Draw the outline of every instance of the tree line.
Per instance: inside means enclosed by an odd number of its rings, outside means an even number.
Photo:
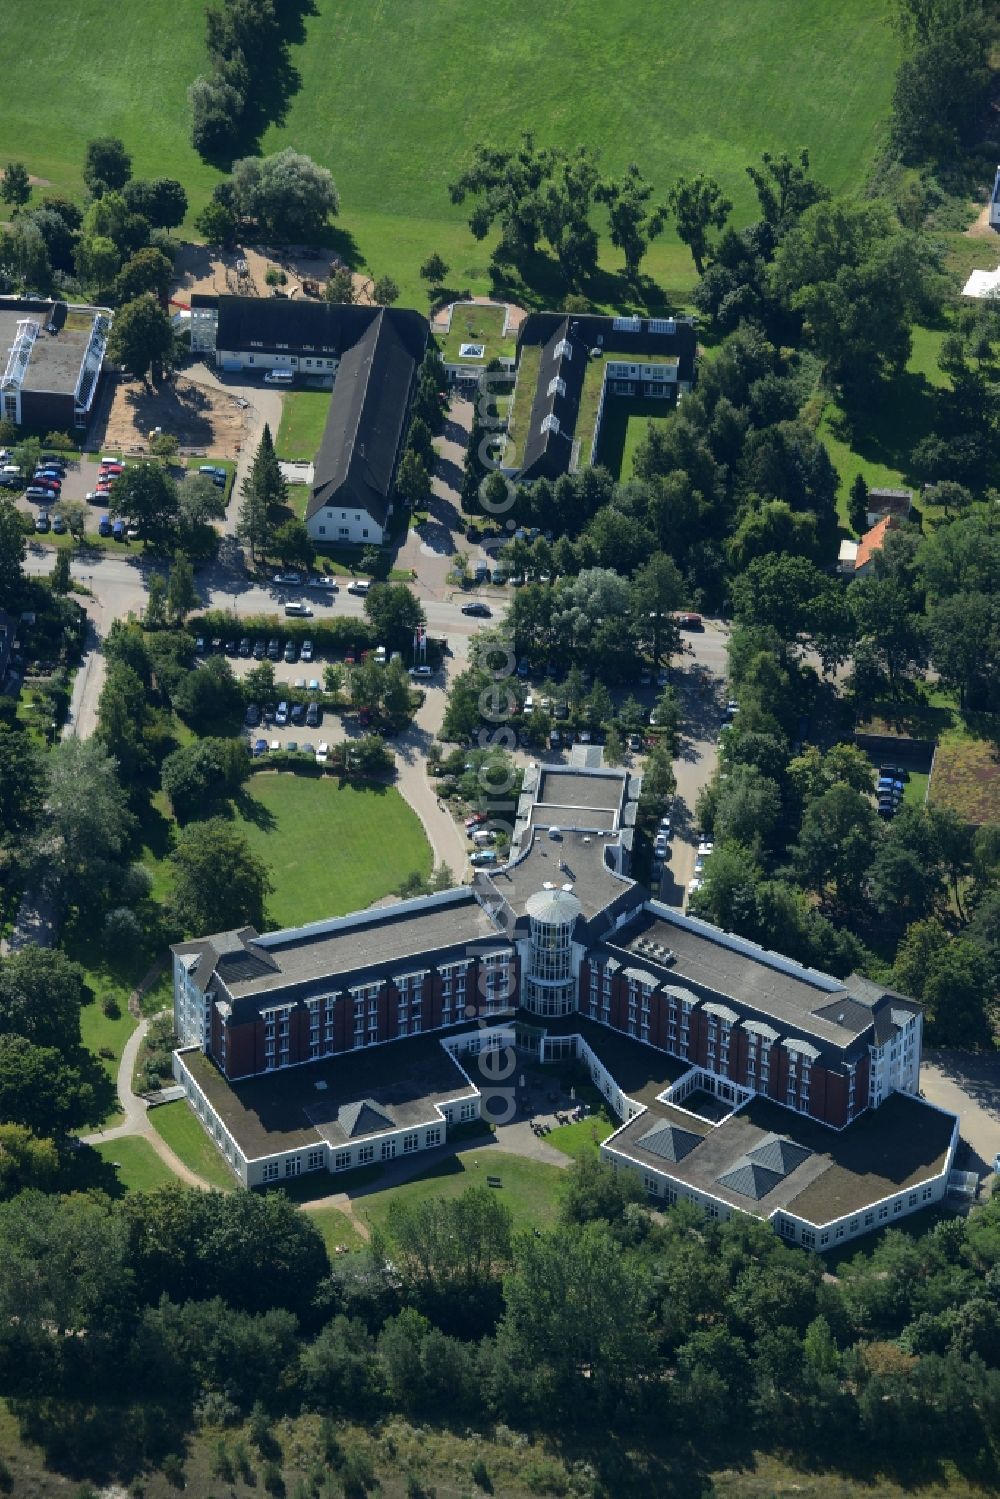
[[[687,1203],[650,1215],[636,1183],[587,1156],[565,1173],[555,1227],[517,1232],[500,1195],[483,1186],[450,1200],[396,1201],[364,1251],[329,1261],[311,1218],[277,1194],[207,1194],[173,1188],[111,1200],[99,1193],[62,1198],[27,1189],[0,1205],[0,1331],[2,1391],[22,1425],[55,1465],[107,1477],[165,1465],[199,1424],[216,1429],[218,1476],[246,1461],[246,1435],[280,1473],[279,1417],[310,1413],[330,1423],[372,1423],[396,1411],[431,1428],[441,1421],[481,1429],[496,1421],[588,1452],[592,1496],[702,1492],[708,1470],[769,1450],[869,1479],[877,1472],[919,1478],[947,1460],[971,1480],[995,1482],[1000,1391],[1000,1200],[995,1198],[966,1219],[946,1218],[914,1236],[890,1231],[828,1275],[817,1256],[785,1247],[768,1226],[739,1215],[719,1224]],[[363,1492],[331,1425],[322,1428],[325,1451],[298,1482],[302,1496]]]

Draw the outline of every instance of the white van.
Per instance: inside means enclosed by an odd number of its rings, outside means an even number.
[[[0,475],[4,478],[13,478],[20,477],[21,473],[20,467],[16,464],[12,464],[8,463],[3,465],[0,469]]]
[[[264,377],[264,383],[271,385],[284,386],[290,386],[294,383],[295,374],[294,370],[275,369],[267,372]]]
[[[495,836],[493,832],[487,829],[480,829],[473,832],[472,837],[473,844],[478,848],[488,847],[492,845]]]
[[[363,597],[367,596],[371,586],[369,580],[361,579],[353,579],[348,586],[347,590],[350,594]]]
[[[310,617],[313,611],[305,603],[296,601],[285,603],[284,612],[286,617]]]

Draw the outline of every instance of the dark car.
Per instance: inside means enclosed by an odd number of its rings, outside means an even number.
[[[265,658],[266,652],[266,645],[263,640],[259,639],[253,643],[252,653],[253,657],[256,661],[261,661]]]
[[[263,756],[267,751],[267,741],[261,738],[254,740],[253,749],[253,755],[255,758]]]
[[[294,703],[291,708],[290,718],[293,725],[297,727],[302,727],[306,720],[306,709],[304,705],[300,703]]]
[[[305,720],[307,726],[311,728],[318,727],[322,719],[322,710],[317,702],[313,701],[307,705]]]
[[[50,529],[50,519],[47,511],[40,511],[35,522],[35,530],[39,533],[48,533]]]
[[[298,651],[295,642],[290,640],[286,644],[284,650],[284,661],[290,664],[296,662],[298,657]]]
[[[202,656],[205,654],[206,644],[204,636],[197,636],[195,643],[195,652],[197,656]]]
[[[281,653],[281,647],[280,640],[273,639],[268,642],[267,650],[267,654],[269,661],[276,662],[280,659]]]
[[[461,612],[465,615],[484,618],[492,616],[492,611],[490,607],[484,603],[478,602],[471,602],[462,606]]]
[[[243,637],[239,643],[239,655],[242,657],[249,657],[252,649],[252,641],[247,637]]]
[[[261,718],[260,710],[256,704],[249,704],[246,710],[245,722],[248,727],[255,727],[260,724]]]
[[[289,718],[289,705],[285,700],[278,704],[275,716],[275,726],[282,727],[288,724]]]
[[[65,475],[67,468],[67,464],[66,460],[57,454],[42,454],[40,460],[41,464],[45,466],[55,468]]]
[[[225,655],[233,657],[236,656],[238,648],[236,640],[230,639],[225,641],[224,650]]]

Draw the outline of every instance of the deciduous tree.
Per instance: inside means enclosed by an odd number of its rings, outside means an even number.
[[[700,173],[690,178],[680,178],[668,194],[668,205],[674,216],[678,236],[690,249],[698,275],[703,274],[710,247],[709,229],[722,229],[732,208],[732,203],[724,194],[718,182],[705,174]]]
[[[116,315],[108,343],[108,357],[123,365],[129,374],[147,383],[151,372],[154,380],[159,379],[164,364],[169,362],[173,349],[173,331],[168,313],[153,296],[147,293],[125,304]]]
[[[234,929],[249,923],[263,931],[266,900],[274,888],[264,864],[251,849],[244,836],[225,819],[217,818],[188,827],[180,836],[170,859],[175,877],[170,909],[183,932],[194,935]]]

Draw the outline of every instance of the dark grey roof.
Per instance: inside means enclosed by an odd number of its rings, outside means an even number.
[[[295,354],[305,351],[337,356],[353,346],[382,315],[383,310],[373,306],[222,295],[217,298],[219,313],[217,346],[220,350],[279,349]],[[389,311],[389,320],[415,360],[422,357],[428,334],[428,323],[416,310],[397,308]],[[192,305],[212,305],[207,300],[197,303],[192,297]]]
[[[660,1122],[639,1137],[638,1143],[648,1152],[663,1159],[673,1162],[679,1162],[700,1143],[703,1137],[667,1122]]]
[[[615,327],[615,319],[610,316],[598,314],[573,315],[570,319],[556,312],[535,312],[529,314],[522,323],[518,336],[518,346],[547,343],[564,323],[568,325],[571,333],[582,342],[587,349],[600,347],[606,356],[625,355],[676,356],[678,360],[678,377],[680,381],[693,381],[697,342],[696,327],[690,318],[673,319],[673,331],[652,332],[649,319],[640,319],[638,329]],[[668,320],[659,320],[659,325],[666,330]]]
[[[542,352],[525,445],[521,476],[526,481],[546,477],[556,477],[569,470],[580,400],[588,358],[586,343],[570,335],[570,318],[563,318],[553,330]],[[564,340],[570,347],[560,353]]]
[[[381,311],[358,342],[343,355],[336,377],[326,425],[315,463],[315,480],[306,511],[307,520],[327,505],[364,510],[383,526],[388,514],[390,494],[416,362],[385,312]]]
[[[337,1114],[337,1121],[346,1136],[350,1138],[383,1132],[394,1127],[394,1122],[386,1112],[370,1097],[341,1106]]]
[[[732,1169],[717,1178],[718,1184],[737,1194],[759,1201],[779,1184],[784,1174],[770,1170],[747,1159]]]
[[[767,1138],[746,1153],[748,1160],[782,1176],[786,1175],[793,1170],[813,1153],[807,1148],[783,1137],[775,1135]]]

